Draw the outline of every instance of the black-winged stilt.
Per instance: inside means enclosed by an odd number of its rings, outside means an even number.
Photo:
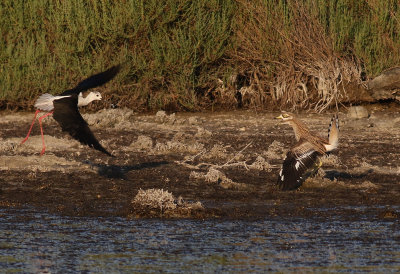
[[[89,89],[97,87],[102,85],[114,78],[120,69],[120,65],[116,65],[103,72],[94,75],[80,82],[75,88],[65,91],[59,95],[55,96],[47,93],[40,96],[35,103],[36,112],[26,138],[20,143],[22,144],[28,139],[36,119],[38,113],[42,111],[46,111],[49,112],[39,118],[42,142],[43,146],[40,155],[43,155],[45,151],[45,145],[42,124],[42,119],[52,114],[54,118],[59,124],[61,126],[62,130],[67,132],[75,139],[82,143],[100,151],[110,156],[112,156],[106,149],[102,147],[91,131],[88,125],[79,112],[78,107],[87,105],[94,100],[101,100],[102,98],[99,92],[83,92]]]

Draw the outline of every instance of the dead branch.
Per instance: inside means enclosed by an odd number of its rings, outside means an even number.
[[[234,159],[252,144],[252,142],[250,142],[242,149],[238,152],[225,163],[221,165],[210,163],[202,162],[195,165],[188,163],[194,161],[194,159],[200,155],[204,154],[207,150],[204,150],[190,158],[183,161],[175,161],[175,163],[186,167],[190,169],[195,169],[197,170],[203,167],[223,168],[230,167],[243,167],[247,170],[251,170],[248,164],[244,161],[235,162],[231,163]],[[269,168],[278,168],[278,166],[272,166]]]

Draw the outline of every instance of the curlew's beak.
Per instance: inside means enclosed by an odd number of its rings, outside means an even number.
[[[275,117],[275,119],[283,119],[282,113],[280,116]]]

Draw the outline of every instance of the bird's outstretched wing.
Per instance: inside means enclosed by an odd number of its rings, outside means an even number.
[[[317,160],[320,153],[314,149],[312,144],[302,139],[300,139],[296,146],[291,149],[287,154],[279,174],[277,183],[280,189],[285,190],[292,190],[296,189],[301,186],[304,181],[310,176],[315,169]]]
[[[77,104],[78,98],[77,94],[72,96],[59,99],[53,102],[54,106],[54,111],[53,115],[54,119],[58,122],[62,129],[64,131],[68,132],[73,138],[77,140],[81,143],[98,150],[110,156],[113,156],[103,147],[102,147],[91,131],[87,123],[83,118],[79,112]]]
[[[61,95],[69,95],[76,94],[78,95],[79,93],[87,90],[93,88],[103,85],[114,78],[120,70],[121,66],[117,65],[118,66],[114,66],[103,72],[93,75],[82,81],[74,88],[69,90],[64,91]]]

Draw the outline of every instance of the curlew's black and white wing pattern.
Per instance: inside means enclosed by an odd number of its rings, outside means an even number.
[[[79,112],[77,104],[78,102],[78,97],[76,94],[71,96],[65,97],[54,101],[54,111],[53,115],[54,119],[58,122],[61,127],[63,131],[68,132],[73,138],[77,140],[81,143],[88,146],[98,150],[110,156],[113,156],[103,147],[102,147],[91,131],[87,123],[83,118]]]
[[[280,189],[285,190],[292,190],[296,189],[302,185],[302,184],[307,178],[311,174],[310,170],[315,170],[316,164],[318,158],[321,154],[315,150],[312,144],[304,140],[300,139],[296,146],[289,151],[288,152],[284,161],[278,177],[278,181],[277,183]]]

